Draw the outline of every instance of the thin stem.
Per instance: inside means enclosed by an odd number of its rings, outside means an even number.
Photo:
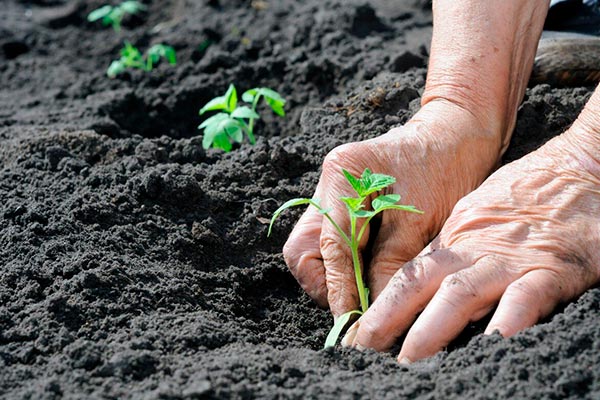
[[[361,266],[360,259],[358,252],[358,242],[356,234],[356,217],[351,216],[351,235],[352,241],[351,246],[352,258],[356,282],[357,288],[359,295],[361,309],[363,313],[367,311],[368,307],[368,303],[367,292],[365,288],[362,276]]]
[[[256,108],[261,95],[259,94],[257,94],[254,98],[252,104],[252,111],[256,112]],[[254,118],[250,118],[248,125],[249,125],[249,136],[253,136]]]
[[[247,135],[251,144],[255,144],[255,138],[247,123],[242,119],[236,119],[239,121],[243,128],[244,132],[246,132]]]
[[[357,238],[357,242],[360,243],[365,232],[367,227],[374,216],[371,216],[366,219],[363,225],[360,230]]]
[[[322,213],[332,224],[336,229],[348,246],[350,247],[352,246],[352,242],[338,224],[330,217],[328,213]],[[318,203],[311,201],[309,203],[320,211],[323,211],[323,209]]]

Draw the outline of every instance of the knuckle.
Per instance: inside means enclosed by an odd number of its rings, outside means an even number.
[[[373,343],[380,343],[386,341],[388,339],[384,333],[384,330],[381,325],[371,318],[362,318],[360,324],[359,331],[356,335],[360,337],[360,343],[363,345],[367,345]]]
[[[418,257],[402,266],[394,276],[392,279],[391,284],[399,289],[404,289],[408,288],[418,292],[424,289],[426,278],[426,271],[422,259]]]
[[[532,299],[539,298],[540,290],[527,281],[517,281],[509,285],[506,290],[504,295],[510,298],[523,298]]]
[[[336,310],[341,313],[348,311],[357,305],[359,301],[358,292],[355,285],[353,285],[349,278],[342,275],[333,274],[333,276],[326,272],[327,277],[326,282],[326,287],[327,299],[333,311]]]
[[[292,272],[293,274],[299,266],[300,262],[302,258],[303,252],[299,251],[297,247],[296,248],[295,243],[291,238],[286,241],[283,247],[282,251],[285,263]]]
[[[343,255],[345,253],[342,248],[341,239],[340,237],[332,233],[323,233],[320,237],[320,247],[324,257],[334,257]]]
[[[469,302],[480,297],[480,294],[476,287],[472,282],[467,272],[459,271],[459,272],[446,276],[443,280],[440,286],[440,291],[444,298],[447,302],[459,305],[462,303]]]
[[[296,251],[295,250],[293,243],[289,238],[285,243],[283,247],[282,252],[284,259],[285,263],[290,267],[293,265],[297,265],[298,259],[298,255]]]
[[[329,171],[334,170],[337,172],[341,167],[350,166],[354,164],[352,160],[355,159],[357,154],[361,154],[360,147],[362,146],[358,143],[348,143],[339,146],[335,148],[328,153],[324,159],[323,164],[323,171]]]

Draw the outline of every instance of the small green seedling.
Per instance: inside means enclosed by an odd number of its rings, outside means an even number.
[[[123,72],[128,68],[140,69],[147,72],[151,71],[161,58],[165,58],[171,65],[176,65],[176,54],[173,47],[161,44],[154,45],[147,51],[145,56],[134,46],[127,42],[125,42],[124,47],[120,50],[121,58],[112,62],[107,71],[107,75],[112,78]]]
[[[126,14],[137,14],[147,9],[147,7],[138,1],[125,1],[117,6],[105,5],[89,13],[87,17],[88,21],[93,22],[101,20],[103,25],[108,26],[110,24],[117,33],[121,30],[121,24],[122,20]]]
[[[398,210],[421,214],[424,213],[413,206],[397,204],[402,197],[398,194],[383,194],[378,196],[371,201],[371,210],[366,209],[365,201],[375,193],[380,191],[395,183],[396,179],[392,176],[382,174],[372,173],[369,169],[365,169],[360,178],[356,178],[346,170],[341,170],[358,197],[341,197],[340,200],[346,205],[350,220],[350,230],[349,235],[328,215],[331,210],[322,208],[317,199],[301,198],[289,200],[276,210],[271,220],[268,230],[268,235],[271,234],[272,227],[277,217],[285,210],[291,207],[308,204],[314,207],[329,220],[339,233],[342,239],[351,249],[354,272],[360,303],[360,309],[350,311],[340,316],[328,334],[324,347],[330,347],[335,345],[342,331],[353,315],[362,315],[369,308],[369,291],[363,281],[358,247],[369,223],[373,217],[386,210]],[[359,218],[364,220],[362,226],[358,228]]]
[[[250,143],[255,145],[254,124],[260,117],[256,110],[258,103],[262,97],[276,115],[285,116],[284,106],[286,101],[274,90],[267,88],[254,88],[242,93],[242,100],[251,106],[239,106],[236,87],[232,83],[225,94],[211,100],[199,110],[200,116],[208,111],[221,111],[208,118],[198,126],[198,129],[204,129],[203,146],[206,150],[210,147],[219,148],[227,152],[231,150],[233,141],[239,143],[243,141],[244,133],[246,134]]]

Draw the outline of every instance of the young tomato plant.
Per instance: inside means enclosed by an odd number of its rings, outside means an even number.
[[[369,290],[365,285],[362,276],[358,247],[369,223],[373,217],[386,210],[398,210],[420,214],[424,213],[411,205],[398,204],[401,198],[400,194],[383,194],[378,196],[371,201],[371,210],[366,209],[365,201],[373,194],[386,188],[397,181],[394,177],[382,174],[372,173],[369,169],[365,169],[360,178],[355,177],[346,170],[342,170],[345,177],[356,193],[358,197],[341,197],[340,200],[346,205],[350,221],[350,232],[345,232],[329,215],[329,210],[322,207],[317,199],[303,198],[298,198],[290,200],[285,203],[274,212],[268,230],[270,236],[274,222],[283,211],[291,207],[308,204],[314,207],[329,220],[338,232],[343,241],[349,246],[351,250],[354,273],[360,301],[360,309],[350,311],[339,317],[329,333],[324,347],[334,346],[343,329],[353,315],[362,315],[369,308]],[[362,226],[358,228],[359,219],[364,220]]]
[[[127,42],[125,42],[124,47],[120,50],[121,58],[112,62],[107,71],[107,75],[112,78],[123,72],[128,68],[140,69],[148,72],[152,70],[159,61],[161,57],[164,58],[172,65],[176,65],[176,54],[174,49],[170,46],[159,44],[154,45],[147,51],[145,56],[134,46]]]
[[[242,93],[242,100],[251,106],[239,105],[236,87],[231,83],[226,93],[209,101],[200,110],[198,114],[202,115],[208,111],[221,111],[208,118],[198,126],[198,129],[204,129],[203,146],[206,150],[210,147],[219,148],[227,152],[231,150],[233,142],[242,143],[245,132],[250,143],[255,145],[254,124],[260,117],[256,109],[262,97],[276,115],[285,116],[284,106],[286,101],[274,90],[267,88],[254,88]]]
[[[147,9],[147,7],[138,1],[125,1],[117,6],[105,5],[89,13],[87,17],[88,21],[93,22],[101,20],[103,25],[108,26],[110,24],[117,33],[121,30],[121,24],[123,17],[127,14],[137,14]]]

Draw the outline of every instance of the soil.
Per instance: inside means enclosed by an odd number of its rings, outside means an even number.
[[[426,74],[432,15],[427,1],[270,0],[148,1],[148,13],[125,20],[121,34],[86,21],[86,15],[103,1],[3,0],[0,15],[0,397],[14,399],[362,398],[600,398],[600,288],[592,289],[538,325],[509,339],[481,335],[482,323],[472,325],[451,347],[430,359],[407,366],[397,366],[393,354],[321,348],[331,322],[329,315],[309,300],[286,270],[280,250],[300,211],[284,213],[272,238],[266,238],[266,221],[279,204],[292,197],[312,195],[324,154],[339,144],[376,136],[406,121],[417,109]],[[201,149],[198,109],[208,100],[223,93],[232,81],[242,90],[258,85],[275,88],[288,99],[286,119],[263,113],[257,145],[243,144],[230,153]],[[569,127],[594,88],[556,88],[540,84],[527,91],[506,161],[517,159]],[[143,49],[154,42],[174,45],[180,61],[175,68],[162,64],[149,74],[137,70],[109,80],[104,72],[126,38]]]

